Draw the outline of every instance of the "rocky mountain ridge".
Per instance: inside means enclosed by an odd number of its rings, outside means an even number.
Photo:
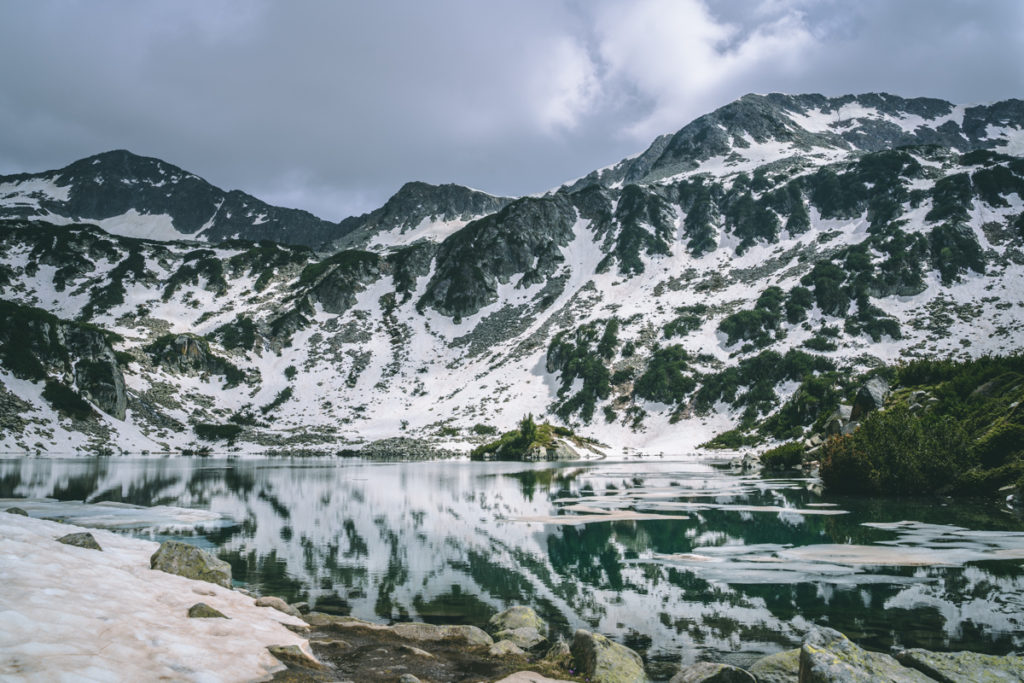
[[[0,177],[0,215],[17,217],[0,222],[0,296],[22,316],[54,315],[61,325],[89,324],[113,334],[112,352],[125,382],[125,419],[101,406],[92,418],[65,417],[42,394],[39,381],[1,359],[4,390],[38,416],[34,427],[3,431],[4,450],[56,451],[102,441],[124,451],[212,447],[253,451],[294,448],[328,449],[394,435],[469,441],[482,429],[506,430],[528,412],[563,422],[617,447],[680,452],[732,428],[742,442],[798,437],[846,398],[852,375],[911,357],[1008,353],[1021,349],[1024,308],[1024,103],[1016,99],[977,108],[891,96],[750,95],[696,120],[637,156],[541,196],[503,199],[465,188],[410,183],[377,211],[333,225],[266,209],[268,234],[215,223],[193,233],[200,239],[164,241],[131,236],[127,210],[191,217],[191,227],[209,213],[170,205],[175,191],[146,205],[95,199],[93,215],[122,210],[119,231],[102,221],[75,221],[91,200],[82,174]],[[53,366],[46,376],[91,401],[88,386]],[[174,168],[149,159],[160,178]],[[181,171],[176,185],[203,183]],[[152,187],[125,197],[149,198]]]

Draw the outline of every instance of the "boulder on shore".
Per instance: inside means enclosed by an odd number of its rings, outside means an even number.
[[[920,671],[941,683],[965,681],[982,681],[995,683],[1024,681],[1024,657],[1011,655],[1003,656],[988,655],[971,652],[956,652],[938,653],[920,649],[910,649],[897,653],[895,658],[903,665]]]
[[[68,545],[101,551],[103,550],[90,532],[80,532],[65,535],[57,539],[58,542]]]
[[[933,679],[916,670],[904,667],[895,659],[888,655],[865,650],[854,644],[844,635],[830,628],[820,627],[809,632],[801,646],[799,683],[870,683],[878,681],[889,681],[893,683],[935,683]]]
[[[301,618],[301,612],[297,609],[286,602],[282,599],[274,596],[263,596],[255,600],[255,605],[259,607],[269,607],[294,617]]]
[[[201,549],[186,543],[175,541],[165,541],[151,557],[151,568],[192,579],[207,581],[227,588],[231,588],[231,568],[228,563]]]
[[[188,611],[189,618],[228,618],[218,610],[204,603],[200,602],[191,606]]]
[[[793,649],[769,655],[758,660],[749,668],[750,673],[754,675],[759,683],[797,683],[799,679],[800,663],[800,649]]]
[[[700,662],[687,667],[680,671],[671,679],[670,683],[758,683],[754,676],[743,669],[723,663]]]
[[[488,623],[488,631],[494,633],[501,631],[522,628],[534,628],[542,635],[547,633],[547,624],[532,608],[525,606],[513,606],[491,617]]]
[[[579,629],[575,633],[571,647],[571,651],[578,674],[595,683],[644,683],[646,679],[642,660],[638,654],[629,648],[614,642],[602,635]]]
[[[535,648],[547,642],[546,638],[538,632],[537,628],[529,627],[519,627],[521,628],[507,629],[496,632],[493,636],[496,641],[510,641],[520,648],[527,650]]]
[[[6,508],[5,512],[12,514],[23,516],[29,516],[27,512],[23,509],[19,507],[10,507]]]

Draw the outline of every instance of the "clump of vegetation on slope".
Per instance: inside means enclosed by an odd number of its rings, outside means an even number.
[[[527,414],[520,421],[517,428],[503,434],[496,440],[475,448],[471,453],[471,460],[505,460],[516,461],[573,457],[573,452],[563,447],[559,440],[565,440],[577,446],[588,447],[593,446],[595,442],[577,435],[567,427],[555,426],[548,423],[537,424],[531,414]]]
[[[841,493],[907,495],[939,492],[955,495],[988,494],[1006,485],[1024,486],[1024,356],[988,357],[969,361],[919,360],[896,369],[898,387],[888,407],[868,415],[856,430],[845,436],[834,437],[824,444],[820,476],[829,489]],[[926,408],[917,402],[922,395],[930,396]]]

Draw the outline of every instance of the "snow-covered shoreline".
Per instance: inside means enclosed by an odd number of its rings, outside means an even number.
[[[272,645],[296,645],[309,654],[308,642],[284,625],[305,626],[303,621],[271,608],[255,606],[253,598],[231,589],[150,569],[150,558],[159,544],[109,532],[0,512],[0,681],[86,680],[107,681],[169,680],[214,682],[260,680],[285,667],[265,649]],[[56,539],[66,534],[89,531],[103,548],[103,552],[58,543]],[[229,619],[190,619],[188,608],[201,601],[225,614]]]

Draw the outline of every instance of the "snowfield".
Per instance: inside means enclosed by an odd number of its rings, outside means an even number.
[[[302,621],[270,608],[256,607],[252,598],[207,582],[196,581],[150,569],[149,560],[159,544],[109,532],[0,512],[0,574],[4,583],[0,596],[0,681],[113,680],[163,680],[217,682],[258,680],[285,667],[265,649],[272,645],[296,645],[311,655],[306,640],[286,628],[283,624],[304,625]],[[54,540],[66,534],[91,531],[103,552],[61,544]],[[188,608],[201,601],[227,615],[229,619],[189,619]]]

